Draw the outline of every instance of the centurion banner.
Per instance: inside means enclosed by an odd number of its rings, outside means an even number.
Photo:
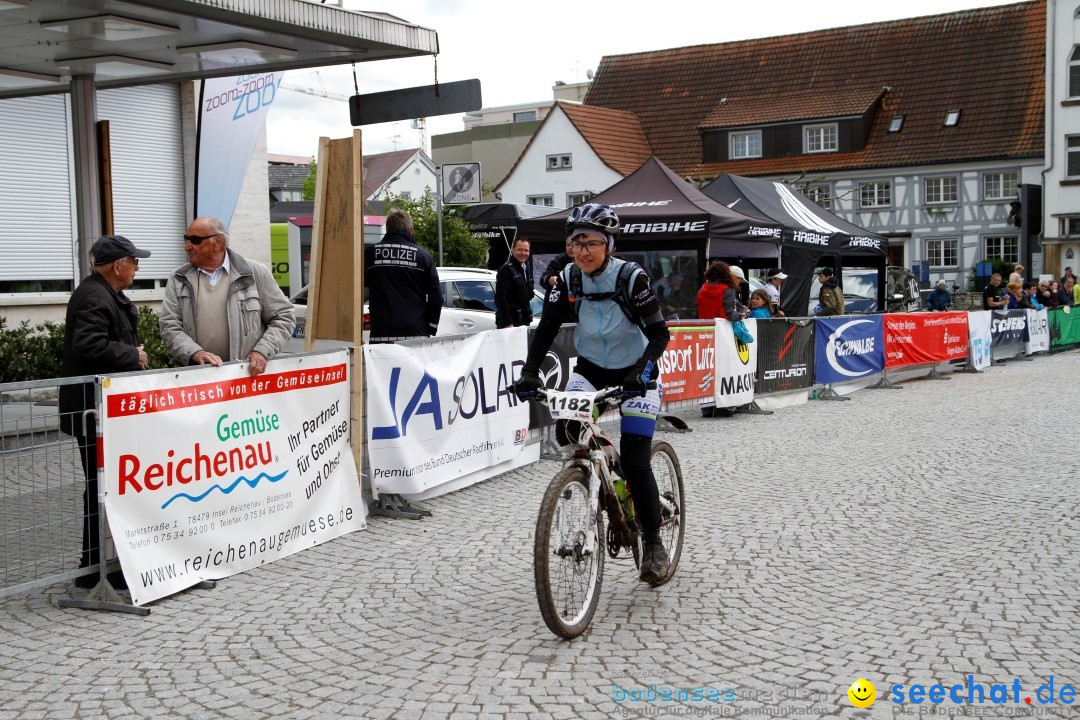
[[[1038,352],[1048,352],[1050,348],[1050,334],[1047,310],[1037,310],[1027,309],[1026,313],[1027,317],[1027,333],[1023,345],[1023,352],[1028,355]]]
[[[715,374],[714,366],[715,344],[715,326],[670,326],[670,340],[659,362],[659,367],[663,380],[663,403],[712,397]]]
[[[993,310],[991,320],[991,351],[993,359],[1011,358],[1021,353],[1021,345],[1027,331],[1027,316],[1025,310],[1015,309],[1013,310]]]
[[[529,406],[506,388],[518,377],[526,355],[526,327],[480,332],[460,341],[414,346],[379,344],[364,346],[369,464],[372,484],[378,493],[430,497],[480,481],[539,459],[539,444],[526,445],[529,421]]]
[[[945,362],[967,356],[969,338],[967,312],[937,312],[933,313],[917,313],[885,314],[884,321],[886,368],[928,363]]]
[[[885,348],[882,316],[863,317],[844,316],[816,318],[815,382],[821,384],[841,383],[868,377],[882,372],[885,367]]]
[[[716,377],[713,396],[717,407],[734,407],[752,402],[754,398],[755,380],[757,369],[757,353],[752,344],[743,343],[735,338],[731,322],[725,319],[715,319],[715,373]],[[748,319],[743,321],[752,336],[757,337],[757,319]]]
[[[760,395],[806,389],[813,385],[814,346],[814,324],[812,320],[793,320],[774,318],[757,321],[758,366],[755,393]]]
[[[992,365],[991,348],[992,344],[991,327],[991,311],[972,311],[967,314],[969,337],[969,366],[975,370],[981,370]]]
[[[245,365],[207,366],[185,371],[124,376],[102,379],[103,480],[107,488],[105,503],[109,524],[134,605],[142,605],[206,580],[222,578],[289,555],[365,527],[366,512],[350,445],[350,370],[347,350],[270,361],[264,374],[249,378]]]
[[[284,73],[263,73],[261,74],[205,79],[202,86],[199,114],[195,211],[195,216],[212,216],[221,220],[226,226],[230,224],[257,140],[264,126],[265,118],[283,78]]]

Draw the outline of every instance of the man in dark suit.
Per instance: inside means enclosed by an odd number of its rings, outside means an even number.
[[[74,291],[67,306],[62,371],[65,377],[126,372],[147,369],[148,359],[137,336],[138,310],[122,292],[132,284],[141,258],[150,257],[150,251],[137,249],[131,241],[121,236],[105,236],[98,239],[91,248],[93,271]],[[95,407],[93,383],[61,385],[59,397],[60,429],[77,439],[86,482],[84,497],[85,519],[80,567],[89,567],[100,563],[96,438],[96,422],[93,416],[84,414]],[[76,578],[78,587],[93,587],[97,582],[97,574]],[[113,586],[123,586],[122,574],[109,574]]]
[[[533,277],[528,261],[530,253],[530,242],[528,238],[518,236],[511,249],[511,255],[497,273],[495,299],[497,328],[528,326],[532,320],[530,302],[533,295]]]

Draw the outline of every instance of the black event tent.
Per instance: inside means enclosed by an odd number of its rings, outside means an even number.
[[[621,220],[621,231],[615,247],[619,257],[638,262],[648,271],[668,319],[696,317],[696,294],[701,284],[707,257],[762,259],[770,265],[778,265],[780,254],[781,226],[775,221],[750,217],[713,200],[674,173],[655,157],[651,157],[639,169],[588,201],[614,206]],[[565,223],[570,211],[564,210],[538,218],[523,218],[518,223],[518,235],[530,238],[536,268],[543,268],[550,258],[563,251],[566,236]]]
[[[783,284],[781,295],[782,309],[787,316],[801,316],[806,313],[815,265],[829,265],[835,267],[842,285],[842,269],[846,264],[878,268],[878,308],[886,307],[884,295],[886,290],[885,273],[888,249],[887,238],[867,231],[846,221],[821,207],[793,188],[783,183],[726,174],[718,177],[703,189],[704,194],[730,208],[761,222],[771,221],[782,225],[780,266],[788,277]]]

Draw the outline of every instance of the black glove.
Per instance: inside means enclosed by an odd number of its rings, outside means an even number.
[[[650,382],[655,376],[655,364],[650,360],[643,359],[632,368],[623,381],[623,390],[625,395],[632,396],[644,396],[649,388]],[[651,384],[655,387],[655,383]]]
[[[514,392],[520,400],[524,400],[536,397],[538,391],[542,386],[537,369],[536,370],[527,367],[522,369],[520,379],[514,384]]]

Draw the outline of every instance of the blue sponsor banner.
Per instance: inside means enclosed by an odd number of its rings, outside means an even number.
[[[816,383],[823,384],[845,382],[867,377],[883,371],[885,366],[883,319],[881,315],[871,316],[848,316],[816,318],[815,371],[814,379]]]

